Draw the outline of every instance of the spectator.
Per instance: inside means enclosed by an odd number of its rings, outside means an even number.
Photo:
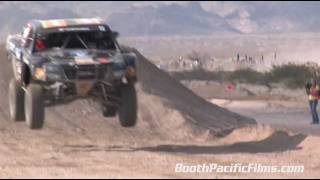
[[[308,82],[305,87],[306,88],[306,92],[308,95],[310,109],[312,117],[312,123],[310,124],[319,124],[319,119],[317,109],[318,102],[319,96],[319,89],[320,91],[319,85],[318,85],[316,80],[314,79],[312,79],[311,82]]]

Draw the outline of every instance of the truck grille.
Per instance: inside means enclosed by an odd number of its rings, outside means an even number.
[[[105,78],[105,74],[109,74],[111,73],[112,69],[111,66],[104,65],[100,65],[96,67],[95,65],[80,65],[82,66],[78,66],[78,68],[70,67],[64,67],[64,71],[66,76],[68,80],[101,80]],[[111,72],[110,73],[106,73],[109,72]]]
[[[82,80],[98,79],[97,78],[97,74],[96,69],[97,69],[95,65],[80,65],[82,66],[78,66],[77,73],[77,79]]]
[[[71,80],[75,80],[76,78],[76,70],[75,70],[71,68],[65,68],[64,71],[67,78],[67,79]]]

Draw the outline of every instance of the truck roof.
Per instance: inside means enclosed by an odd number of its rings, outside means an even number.
[[[95,25],[102,24],[102,22],[100,19],[96,18],[80,18],[78,19],[61,19],[43,20],[38,20],[38,23],[39,21],[43,29],[51,28],[64,27],[70,26],[83,25]]]
[[[35,20],[31,21],[33,25],[35,25],[36,28],[41,31],[54,31],[60,29],[73,27],[71,28],[82,28],[87,27],[85,28],[102,26],[106,28],[106,31],[111,29],[105,24],[104,24],[100,18],[75,18],[73,19],[59,19],[39,20]]]

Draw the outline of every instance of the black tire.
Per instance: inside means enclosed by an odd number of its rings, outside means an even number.
[[[45,108],[44,105],[43,90],[41,86],[40,85],[30,84],[27,89],[26,91],[25,98],[25,110],[26,122],[30,129],[40,129],[43,127],[45,114],[44,112]]]
[[[131,127],[135,126],[137,119],[137,98],[135,86],[130,84],[131,85],[126,85],[121,88],[121,103],[119,109],[118,108],[119,119],[121,126],[126,127]]]
[[[14,79],[12,79],[10,80],[9,91],[9,103],[10,119],[15,122],[24,121],[25,119],[25,114],[24,99],[25,93],[23,89],[22,88],[22,83]]]

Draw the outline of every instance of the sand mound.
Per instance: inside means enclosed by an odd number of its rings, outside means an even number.
[[[139,59],[138,64],[139,79],[141,82],[143,92],[160,98],[161,100],[153,102],[143,102],[149,105],[153,103],[165,105],[167,109],[174,109],[181,113],[185,121],[190,123],[198,127],[201,127],[212,130],[214,132],[222,132],[244,127],[250,124],[255,124],[254,120],[237,114],[208,102],[191,91],[166,73],[159,69],[155,66],[135,49],[131,50],[136,53]],[[159,114],[159,117],[163,116],[163,112],[159,111],[155,111],[154,114]]]
[[[136,137],[156,137],[162,139],[180,139],[196,137],[204,137],[208,138],[212,135],[229,133],[234,129],[243,127],[250,125],[255,124],[254,120],[244,117],[212,104],[199,97],[164,72],[160,70],[144,57],[136,50],[131,49],[138,55],[139,83],[137,86],[139,99],[139,120],[137,128],[126,130],[132,138]],[[69,105],[47,108],[47,113],[46,122],[48,122],[50,128],[63,129],[75,129],[75,131],[86,132],[103,133],[106,127],[100,125],[102,117],[98,106],[94,105],[89,101],[77,101]],[[2,56],[0,63],[0,106],[2,118],[8,119],[8,110],[7,93],[8,81],[12,75],[10,62],[5,57],[5,53],[2,47],[0,53]],[[116,133],[123,132],[117,121],[111,120],[107,122],[112,127],[109,131]],[[125,137],[129,135],[121,133]]]

